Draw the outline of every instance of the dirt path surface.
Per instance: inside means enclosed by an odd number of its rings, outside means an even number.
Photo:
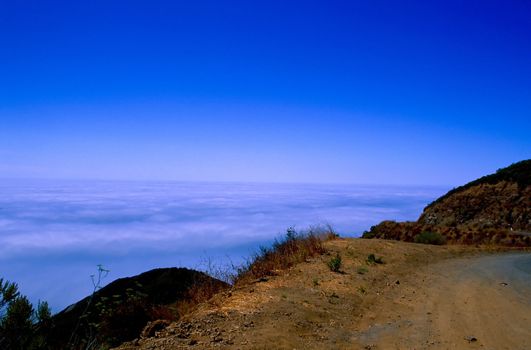
[[[275,276],[218,296],[188,317],[171,325],[151,338],[142,339],[123,345],[120,349],[179,349],[183,348],[262,349],[525,349],[531,349],[531,253],[494,253],[475,248],[454,246],[440,247],[379,240],[343,239],[326,243],[331,253],[300,264]],[[337,252],[341,255],[343,263],[340,273],[331,272],[326,264]],[[367,256],[372,253],[383,259],[383,264],[367,263]]]
[[[531,349],[531,254],[508,254],[457,259],[426,266],[414,276],[421,279],[415,287],[388,295],[385,302],[375,305],[375,317],[361,334],[360,338],[366,346],[383,349]]]

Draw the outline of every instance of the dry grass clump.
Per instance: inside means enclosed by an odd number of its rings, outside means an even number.
[[[190,286],[186,293],[184,298],[175,303],[173,307],[177,314],[177,319],[195,310],[197,306],[211,299],[216,294],[229,288],[229,285],[217,280],[200,280]]]
[[[234,280],[235,285],[248,283],[250,281],[270,276],[277,275],[279,271],[286,269],[298,263],[305,261],[310,258],[327,252],[322,242],[339,237],[329,224],[325,226],[315,226],[303,232],[297,232],[292,228],[288,228],[286,235],[281,239],[276,239],[271,247],[260,247],[259,253],[258,251],[247,264],[239,268]]]

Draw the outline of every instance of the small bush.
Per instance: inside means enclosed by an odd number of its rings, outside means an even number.
[[[367,267],[363,266],[361,266],[357,268],[357,273],[361,275],[363,275],[367,273],[368,271]]]
[[[331,271],[335,272],[339,272],[342,262],[341,256],[340,256],[338,252],[327,264]]]
[[[417,243],[425,244],[442,245],[446,243],[446,240],[444,236],[439,233],[433,232],[425,231],[421,233],[414,236],[414,242]]]
[[[367,263],[372,265],[377,264],[383,264],[383,261],[381,257],[376,257],[375,254],[371,254],[373,253],[369,254],[366,261]]]

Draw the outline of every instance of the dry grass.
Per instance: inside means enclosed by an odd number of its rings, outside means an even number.
[[[275,240],[271,247],[261,247],[259,252],[252,256],[248,263],[238,267],[233,265],[223,266],[215,266],[211,261],[207,261],[206,274],[236,285],[241,286],[261,278],[274,275],[296,264],[326,252],[323,242],[339,237],[330,225],[312,226],[307,230],[298,233],[293,229],[288,229],[286,234],[283,238]],[[218,281],[213,280],[207,281],[201,280],[193,284],[188,290],[185,297],[171,306],[159,306],[154,313],[158,315],[157,319],[175,320],[193,312],[200,305],[210,300],[213,296],[231,287]]]
[[[220,292],[229,288],[227,284],[220,283],[217,281],[212,280],[208,281],[201,281],[192,285],[188,290],[186,294],[186,297],[176,303],[173,307],[177,314],[177,319],[195,310],[197,306],[211,299],[215,295]]]
[[[276,239],[270,248],[261,247],[259,252],[253,256],[250,262],[238,269],[237,274],[234,279],[234,285],[241,285],[257,279],[275,275],[297,263],[305,261],[308,259],[326,252],[323,242],[338,237],[330,225],[324,226],[315,226],[303,232],[296,232],[293,228],[289,228],[285,236],[281,239]]]

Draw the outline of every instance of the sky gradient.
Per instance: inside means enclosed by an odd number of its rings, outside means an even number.
[[[525,0],[505,1],[357,1],[192,1],[4,1],[0,3],[0,178],[22,178],[298,182],[393,184],[458,185],[531,156],[531,4]]]

